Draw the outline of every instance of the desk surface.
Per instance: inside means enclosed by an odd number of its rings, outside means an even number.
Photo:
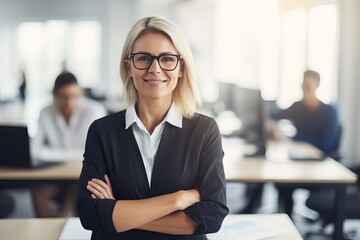
[[[78,180],[79,178],[82,166],[82,162],[80,161],[67,161],[54,165],[42,168],[32,169],[25,169],[10,167],[0,167],[0,180],[59,180]]]
[[[356,183],[357,175],[336,161],[330,158],[320,161],[292,161],[282,155],[283,150],[278,146],[271,146],[270,149],[273,154],[268,161],[263,157],[255,157],[249,158],[243,157],[243,153],[241,149],[241,142],[236,139],[225,139],[223,143],[225,152],[224,163],[225,174],[227,181],[248,182],[307,183]],[[13,180],[17,181],[30,180],[77,180],[80,174],[82,165],[82,161],[67,161],[58,165],[38,169],[22,169],[6,167],[0,167],[0,180]]]
[[[341,164],[330,158],[318,161],[294,161],[289,159],[284,152],[283,145],[272,144],[269,148],[270,151],[267,152],[266,158],[262,156],[254,157],[243,157],[243,152],[241,148],[241,141],[238,139],[225,139],[223,142],[225,155],[224,160],[224,168],[227,181],[251,182],[304,183],[356,183],[357,175]]]
[[[48,240],[58,240],[66,220],[65,218],[57,219],[35,219],[4,219],[0,220],[0,239],[15,240],[27,239]],[[282,229],[287,229],[284,233],[278,236],[266,239],[273,240],[300,240],[302,239],[295,227],[287,215],[283,214],[255,214],[253,215],[229,215],[228,217],[233,219],[234,218],[241,220],[250,220],[255,221],[262,224],[270,224],[273,226],[278,227]]]
[[[0,219],[0,239],[15,240],[29,239],[46,240],[58,240],[66,220],[67,219],[36,219],[33,218],[29,219]]]

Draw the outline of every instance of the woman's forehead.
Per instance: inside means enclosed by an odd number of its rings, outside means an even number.
[[[134,45],[133,52],[137,52],[141,51],[148,52],[153,54],[164,53],[177,53],[177,51],[174,45],[169,37],[163,33],[157,32],[148,32],[143,34],[135,41]]]

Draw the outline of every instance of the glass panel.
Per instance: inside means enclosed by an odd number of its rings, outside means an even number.
[[[337,95],[335,89],[337,89],[336,81],[338,73],[337,68],[337,33],[337,11],[335,5],[331,4],[312,7],[309,12],[309,26],[308,49],[308,66],[309,68],[319,72],[321,77],[321,81],[318,93],[318,97],[325,102],[329,102],[334,99],[331,98]]]
[[[280,80],[278,103],[280,107],[288,107],[293,102],[301,98],[301,84],[304,70],[306,65],[305,61],[306,57],[306,17],[305,10],[299,9],[296,9],[285,12],[282,19],[281,53]]]
[[[101,74],[101,26],[99,22],[93,21],[88,21],[84,22],[74,22],[72,30],[72,43],[70,47],[70,51],[67,59],[69,63],[69,68],[73,69],[74,72],[79,80],[80,84],[84,87],[94,87],[100,82]]]
[[[51,92],[54,81],[56,77],[61,71],[66,70],[73,72],[77,77],[82,87],[97,87],[100,85],[101,71],[101,26],[99,22],[93,21],[80,21],[76,22],[51,20],[44,22],[25,22],[20,24],[18,28],[18,50],[20,62],[23,62],[28,83],[27,85],[29,95],[37,95]]]
[[[222,82],[233,82],[245,87],[253,88],[257,89],[262,88],[266,96],[271,98],[276,95],[278,75],[278,47],[278,0],[269,1],[255,0],[251,1],[243,0],[222,0],[218,2],[215,41],[215,65],[214,63],[216,78]]]

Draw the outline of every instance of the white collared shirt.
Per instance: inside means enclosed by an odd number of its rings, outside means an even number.
[[[149,185],[151,188],[151,178],[154,162],[159,145],[165,126],[165,121],[179,128],[182,128],[182,116],[180,112],[173,103],[167,114],[161,123],[157,126],[155,128],[152,134],[149,133],[137,115],[134,105],[129,106],[126,111],[126,119],[125,117],[126,124],[125,129],[127,129],[131,126],[142,157],[146,172]]]
[[[32,141],[32,151],[35,156],[41,155],[45,152],[48,156],[47,152],[60,152],[71,151],[77,153],[79,160],[84,150],[85,142],[88,129],[92,122],[97,119],[106,115],[106,109],[98,103],[87,99],[81,99],[76,109],[69,120],[69,124],[67,124],[56,106],[52,104],[41,111],[39,118],[39,123],[37,135]]]

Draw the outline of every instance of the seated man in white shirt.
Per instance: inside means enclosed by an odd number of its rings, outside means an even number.
[[[82,92],[76,78],[72,73],[64,72],[56,78],[53,90],[53,103],[42,110],[40,114],[38,132],[32,144],[35,156],[39,158],[53,158],[57,160],[62,157],[66,160],[81,160],[84,149],[87,131],[91,123],[96,119],[106,115],[106,110],[102,105],[93,101],[82,98]],[[75,185],[57,185],[47,184],[32,188],[34,206],[38,217],[66,217],[70,212],[75,210]],[[59,200],[60,204],[59,211],[55,213],[50,205],[50,201],[54,199]]]

